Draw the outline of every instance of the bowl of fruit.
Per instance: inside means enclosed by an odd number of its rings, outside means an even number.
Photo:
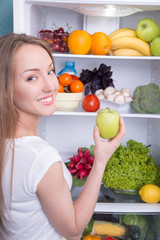
[[[48,43],[52,51],[52,52],[63,53],[67,53],[69,52],[68,43],[68,38],[70,34],[68,30],[66,32],[63,27],[60,27],[56,29],[52,31],[53,30],[47,29],[46,30],[42,29],[38,34],[38,38]]]
[[[77,76],[68,74],[69,73],[63,73],[58,77],[59,83],[59,90],[56,97],[56,103],[55,101],[56,107],[56,111],[76,111],[79,106],[83,97],[83,92],[84,86],[83,84]]]

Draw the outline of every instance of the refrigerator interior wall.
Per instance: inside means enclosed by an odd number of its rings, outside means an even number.
[[[15,19],[14,24],[14,30],[17,32],[22,32],[25,30],[26,33],[36,36],[39,31],[44,27],[45,22],[45,29],[53,29],[53,23],[60,27],[64,27],[66,30],[66,23],[69,23],[73,30],[78,29],[83,29],[87,31],[92,34],[97,31],[102,31],[108,34],[117,29],[123,27],[129,27],[135,29],[138,22],[141,18],[147,17],[151,17],[160,23],[160,6],[155,4],[152,6],[147,6],[138,4],[137,6],[131,5],[132,6],[123,4],[123,9],[127,8],[140,9],[141,11],[128,16],[120,17],[116,16],[112,17],[88,16],[82,14],[74,10],[78,5],[82,8],[83,7],[104,7],[109,5],[102,1],[102,4],[85,4],[65,3],[65,0],[63,3],[50,1],[46,2],[40,1],[26,1],[24,0],[21,4],[21,13],[19,13],[19,9],[14,8]],[[117,2],[114,6],[118,8],[121,6]],[[19,22],[19,18],[23,18],[22,22]],[[17,1],[15,0],[15,6]],[[151,12],[150,9],[154,9]],[[18,16],[21,14],[23,16]]]
[[[72,116],[68,115],[64,116],[55,114],[55,115],[46,118],[44,117],[41,119],[39,127],[39,135],[43,138],[47,140],[51,145],[55,146],[62,156],[64,161],[64,162],[69,161],[68,158],[77,153],[78,147],[90,147],[90,145],[94,144],[93,137],[93,129],[96,120],[96,116],[85,116],[87,117],[81,116]],[[122,142],[123,146],[129,139],[135,140],[147,145],[151,144],[151,149],[153,157],[155,157],[157,163],[159,163],[160,149],[159,150],[160,142],[159,138],[160,132],[159,123],[159,119],[155,119],[137,118],[124,117],[125,122],[127,131],[125,136]]]

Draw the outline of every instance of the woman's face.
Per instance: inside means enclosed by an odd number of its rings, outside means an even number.
[[[14,60],[15,75],[14,76],[14,102],[21,116],[47,116],[51,115],[55,110],[55,99],[59,86],[57,78],[54,71],[54,67],[51,59],[47,51],[41,47],[36,45],[27,44],[21,47],[15,55]]]

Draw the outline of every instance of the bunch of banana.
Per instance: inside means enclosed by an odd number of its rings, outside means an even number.
[[[136,32],[135,30],[128,28],[121,28],[111,33],[109,36],[111,40],[111,49],[110,53],[111,55],[120,56],[151,56],[151,53],[150,44],[141,39],[137,37]]]

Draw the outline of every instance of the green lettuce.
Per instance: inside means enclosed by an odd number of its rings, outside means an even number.
[[[139,190],[143,185],[147,184],[151,184],[160,185],[160,167],[155,164],[155,160],[150,153],[151,152],[150,148],[142,143],[137,142],[134,140],[130,139],[125,146],[120,145],[113,155],[112,155],[107,164],[104,173],[102,181],[107,189],[108,188],[120,189],[129,190]]]

